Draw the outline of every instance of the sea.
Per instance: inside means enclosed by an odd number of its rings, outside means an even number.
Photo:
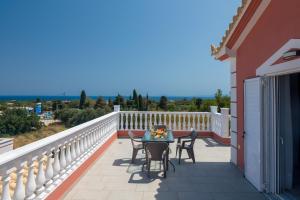
[[[25,96],[18,95],[15,95],[11,96],[0,96],[0,101],[33,101],[37,99],[38,98],[42,100],[40,101],[48,101],[59,100],[66,101],[79,100],[80,98],[80,96],[42,96],[35,95]],[[167,96],[168,100],[190,100],[193,98],[211,99],[215,97],[209,96]],[[149,99],[156,101],[159,101],[160,97],[161,96],[149,96]],[[102,96],[105,100],[109,100],[110,99],[114,100],[115,98],[115,96]],[[95,100],[100,96],[87,96],[90,98]],[[131,97],[127,96],[124,96],[125,99],[129,99]]]

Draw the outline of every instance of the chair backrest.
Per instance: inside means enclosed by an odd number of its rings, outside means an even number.
[[[166,130],[167,129],[166,125],[154,125],[154,129],[157,130],[158,129],[162,129],[162,128]]]
[[[192,130],[191,135],[191,141],[190,145],[192,148],[194,144],[196,139],[197,139],[198,135],[198,133],[194,130]]]
[[[158,161],[162,160],[164,152],[168,149],[168,143],[164,142],[148,142],[147,144],[146,142],[145,148],[146,152],[146,156],[149,158],[151,158],[151,160]]]
[[[128,131],[128,136],[130,137],[132,145],[135,146],[134,142],[134,138],[135,136],[131,130]]]

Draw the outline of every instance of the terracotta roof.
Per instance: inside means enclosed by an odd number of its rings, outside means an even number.
[[[236,15],[232,18],[232,20],[227,29],[224,36],[223,36],[221,41],[217,47],[213,45],[211,45],[211,54],[214,55],[215,55],[220,52],[221,48],[224,46],[226,41],[234,30],[234,26],[235,27],[242,16],[244,12],[245,11],[247,6],[246,5],[252,0],[242,0],[241,6],[238,7]]]

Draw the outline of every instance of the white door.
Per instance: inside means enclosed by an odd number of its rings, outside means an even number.
[[[246,178],[260,191],[262,190],[262,150],[261,143],[262,145],[261,128],[261,82],[260,78],[252,78],[254,79],[249,79],[245,81],[244,86],[244,127],[245,131],[244,144],[245,174]]]

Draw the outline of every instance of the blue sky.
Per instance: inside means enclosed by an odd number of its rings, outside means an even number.
[[[241,0],[125,0],[36,0],[21,1],[1,0],[0,8],[0,95],[58,95],[64,92],[68,95],[79,95],[81,89],[85,89],[88,95],[129,95],[134,87],[143,94],[148,93],[152,96],[160,95],[179,96],[212,96],[218,87],[228,94],[230,78],[229,63],[216,61],[210,56],[210,43],[219,43]]]

